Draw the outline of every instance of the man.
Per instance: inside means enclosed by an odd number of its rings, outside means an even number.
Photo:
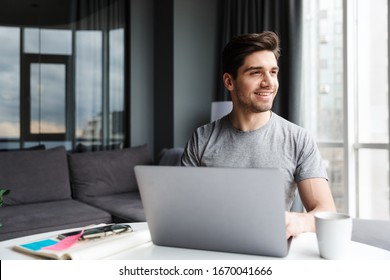
[[[247,34],[235,38],[224,47],[223,54],[223,84],[230,93],[233,104],[232,112],[226,116],[212,123],[202,126],[195,131],[186,146],[181,163],[186,166],[243,167],[266,168],[278,168],[283,171],[286,183],[285,187],[286,197],[286,238],[305,232],[315,232],[314,213],[318,211],[335,211],[335,206],[328,183],[327,174],[317,147],[313,140],[304,129],[282,118],[271,111],[273,102],[278,90],[278,67],[277,60],[280,54],[279,39],[274,32],[264,32],[260,34]],[[307,213],[300,213],[289,212],[296,191],[297,187]]]

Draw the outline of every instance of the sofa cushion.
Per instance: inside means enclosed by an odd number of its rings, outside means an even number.
[[[133,192],[129,193],[125,193],[117,194],[95,197],[87,197],[82,200],[89,204],[100,208],[108,212],[112,215],[115,222],[146,222],[145,214],[139,192]]]
[[[69,154],[69,162],[72,187],[74,197],[82,200],[85,197],[91,197],[138,191],[134,170],[134,165],[148,165],[153,163],[152,158],[146,145],[119,150],[115,150],[92,152],[79,153]]]
[[[67,160],[67,154],[64,146],[46,150],[18,151],[0,152],[0,187],[9,189],[11,191],[4,201],[5,206],[24,204],[66,199],[71,198],[71,193]]]
[[[2,226],[0,229],[0,241],[13,238],[39,233],[85,226],[93,224],[106,223],[111,223],[111,215],[104,211],[76,200],[69,199],[65,200],[14,206],[5,207],[0,210],[0,219]]]
[[[176,148],[172,148],[168,149],[166,148],[160,151],[159,155],[158,156],[158,165],[171,166],[180,166],[181,164],[181,158],[184,151],[184,148],[180,147]]]

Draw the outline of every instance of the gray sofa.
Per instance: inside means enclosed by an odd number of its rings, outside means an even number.
[[[5,197],[3,206],[0,210],[0,221],[3,225],[0,229],[0,241],[32,234],[100,223],[146,221],[133,169],[135,165],[145,165],[154,164],[147,146],[142,146],[118,150],[78,153],[69,153],[62,147],[44,150],[12,151],[0,153],[0,187],[10,189],[10,194]],[[173,162],[180,157],[181,150],[174,150],[174,160],[167,160],[166,157],[172,157],[172,150],[168,150],[160,157],[166,162]]]

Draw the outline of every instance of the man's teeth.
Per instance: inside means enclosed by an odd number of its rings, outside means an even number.
[[[267,96],[272,94],[268,92],[267,92],[255,92],[256,95],[263,96]]]

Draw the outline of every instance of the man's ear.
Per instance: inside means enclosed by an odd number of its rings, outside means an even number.
[[[229,91],[232,91],[234,88],[233,84],[233,80],[232,76],[228,73],[224,73],[223,76],[223,80],[225,88]]]

